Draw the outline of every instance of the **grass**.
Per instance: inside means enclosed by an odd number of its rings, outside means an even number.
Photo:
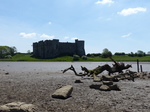
[[[58,58],[48,59],[38,59],[31,56],[33,55],[25,54],[17,54],[13,56],[12,59],[0,59],[0,61],[73,61],[73,57],[69,56],[57,57]],[[136,57],[130,57],[126,55],[122,56],[119,56],[113,55],[112,58],[117,61],[137,61],[138,58],[140,60],[138,61],[146,62],[150,62],[150,56]],[[108,58],[103,58],[98,56],[96,57],[88,57],[87,60],[84,60],[80,58],[79,61],[112,61]]]
[[[40,59],[32,57],[32,55],[28,54],[17,54],[13,56],[12,59],[0,59],[0,61],[70,61],[74,59],[70,56],[67,56],[59,57],[51,59]]]

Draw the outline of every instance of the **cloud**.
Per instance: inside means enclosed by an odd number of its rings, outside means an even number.
[[[48,39],[52,39],[56,36],[51,36],[44,34],[30,33],[26,33],[22,32],[19,34],[22,38],[26,38],[29,39],[37,37],[37,38],[41,37],[40,38]]]
[[[52,39],[56,36],[51,36],[44,34],[43,34],[39,37],[47,39]]]
[[[19,35],[24,38],[33,38],[38,34],[34,33],[27,33],[21,32]]]
[[[146,12],[147,9],[146,8],[138,7],[136,8],[132,8],[124,9],[120,12],[117,13],[124,16],[126,16],[134,14],[141,12]]]
[[[76,37],[72,37],[71,40],[75,40],[79,38]]]
[[[127,33],[129,34],[123,35],[120,37],[126,38],[132,35],[132,33]]]
[[[67,36],[63,38],[66,39],[75,40],[79,38],[75,37],[70,37]]]
[[[101,5],[109,4],[109,5],[114,3],[114,1],[112,0],[101,0],[103,1],[98,1],[94,4],[103,4]]]

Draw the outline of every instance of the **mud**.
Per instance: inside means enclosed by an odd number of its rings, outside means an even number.
[[[16,101],[24,102],[33,104],[38,107],[38,112],[95,112],[149,112],[150,108],[150,79],[135,79],[135,82],[125,80],[114,83],[120,87],[121,91],[102,91],[95,89],[91,89],[89,86],[93,84],[102,84],[99,82],[93,82],[93,80],[87,77],[82,78],[75,76],[73,72],[69,72],[62,74],[60,69],[56,68],[57,64],[55,62],[55,66],[51,65],[49,71],[44,69],[44,67],[38,68],[27,66],[20,64],[21,67],[17,69],[10,63],[5,63],[2,65],[0,65],[0,105]],[[70,97],[64,100],[60,99],[56,99],[51,96],[55,90],[66,85],[73,85],[73,91]],[[76,80],[80,80],[84,83],[75,83]],[[67,67],[59,64],[60,68],[65,68]]]

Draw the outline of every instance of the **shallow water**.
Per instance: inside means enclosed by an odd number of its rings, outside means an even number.
[[[72,65],[74,66],[76,70],[80,72],[81,70],[80,66],[84,66],[88,68],[88,69],[92,69],[100,65],[100,66],[105,64],[109,64],[111,67],[113,63],[111,62],[0,62],[0,71],[19,72],[32,72],[36,71],[37,73],[37,71],[42,72],[61,72],[61,70],[65,69],[71,66]],[[143,71],[146,72],[150,72],[150,62],[140,62],[140,65],[144,66],[143,67]],[[125,62],[125,66],[126,64],[130,64],[132,65],[132,69],[131,67],[130,70],[135,71],[137,71],[137,66],[136,62]]]

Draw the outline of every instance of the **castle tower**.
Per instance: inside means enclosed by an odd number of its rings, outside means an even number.
[[[38,43],[36,42],[34,43],[33,44],[33,56],[38,57],[39,56],[38,53]]]
[[[80,56],[81,56],[85,55],[84,42],[85,41],[80,40],[80,42],[77,38],[75,41],[76,45],[76,54]]]

